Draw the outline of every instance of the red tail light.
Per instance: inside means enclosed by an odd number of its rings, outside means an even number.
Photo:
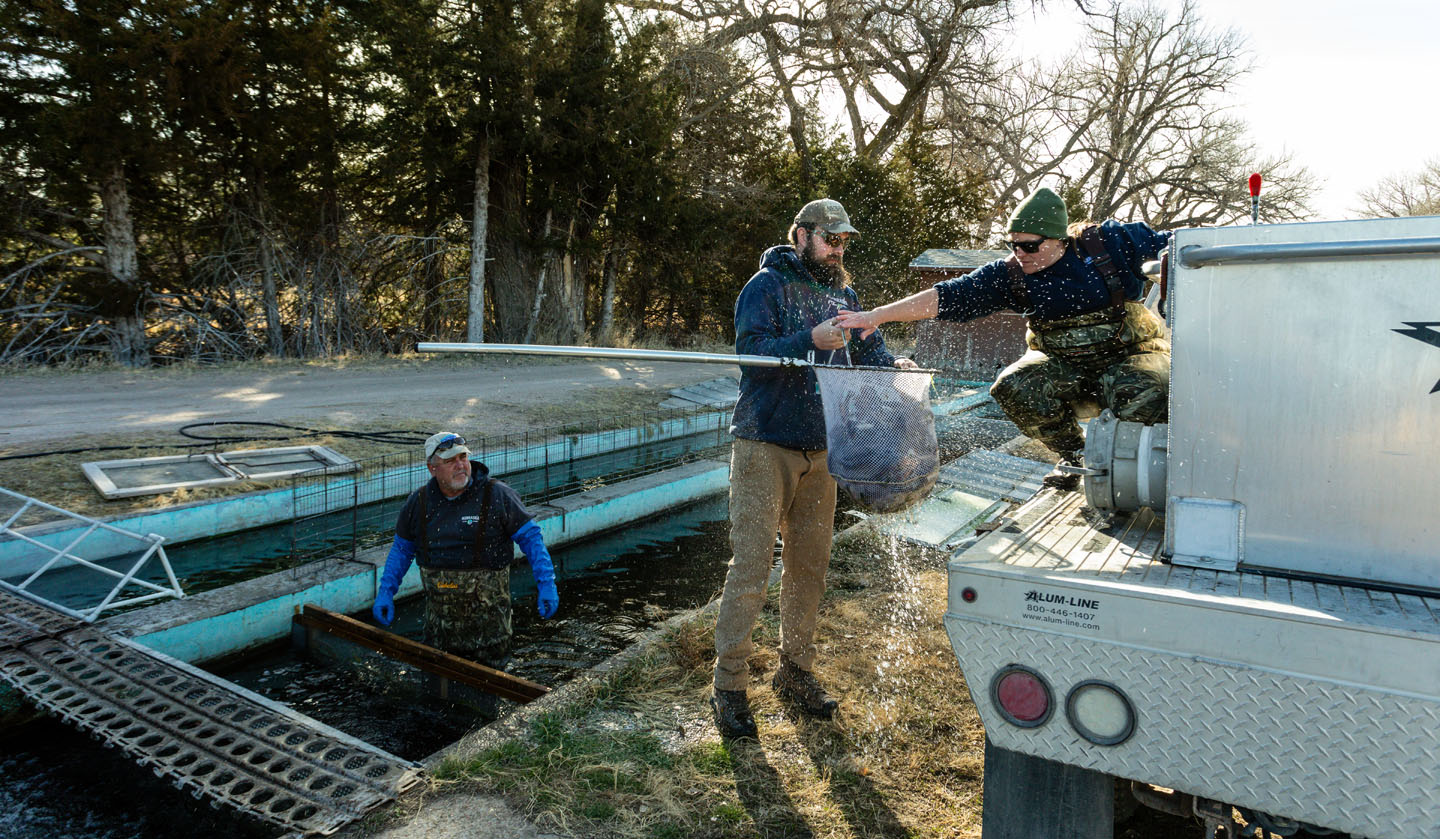
[[[1006,719],[1013,724],[1022,727],[1038,727],[1047,721],[1053,709],[1053,696],[1048,684],[1036,671],[1013,663],[1002,669],[991,682],[991,699]]]

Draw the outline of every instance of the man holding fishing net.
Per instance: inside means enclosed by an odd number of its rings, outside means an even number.
[[[780,602],[780,664],[771,684],[779,698],[813,717],[830,718],[839,706],[814,677],[816,618],[830,556],[837,486],[827,467],[825,419],[815,373],[808,367],[742,367],[740,398],[734,410],[730,502],[732,556],[716,621],[713,707],[718,728],[726,737],[756,737],[757,729],[747,698],[753,628],[763,604],[778,531],[783,542]],[[796,216],[785,244],[765,251],[758,272],[746,283],[735,304],[736,350],[742,354],[797,358],[812,356],[817,364],[917,367],[911,360],[892,356],[875,330],[863,338],[835,324],[838,311],[861,308],[842,260],[847,247],[858,233],[840,202],[824,199],[807,203]]]

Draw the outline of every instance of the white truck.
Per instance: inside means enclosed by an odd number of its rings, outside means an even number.
[[[1140,427],[1103,414],[1088,425],[1084,491],[1043,491],[950,558],[946,628],[987,731],[984,839],[1111,839],[1116,779],[1129,779],[1143,802],[1198,817],[1207,837],[1346,834],[1381,839],[1440,837],[1440,216],[1175,231],[1164,282],[1173,341],[1169,425]]]

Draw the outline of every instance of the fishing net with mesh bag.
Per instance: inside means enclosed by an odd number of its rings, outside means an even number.
[[[864,510],[883,513],[898,511],[925,497],[936,482],[939,471],[938,443],[929,400],[931,372],[893,368],[828,366],[816,365],[813,369],[819,381],[828,439],[827,465],[832,476]]]

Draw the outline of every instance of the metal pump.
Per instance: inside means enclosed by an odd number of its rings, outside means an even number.
[[[1086,433],[1084,489],[1088,505],[1100,510],[1133,511],[1148,507],[1157,512],[1164,511],[1166,495],[1168,424],[1148,425],[1118,420],[1108,408],[1088,424]]]

